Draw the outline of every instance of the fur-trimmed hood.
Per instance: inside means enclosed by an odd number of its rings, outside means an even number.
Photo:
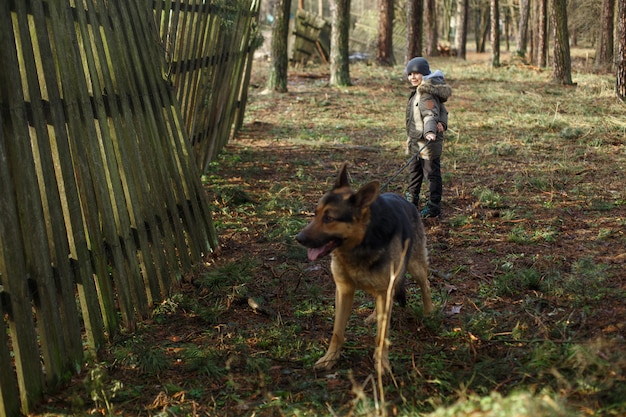
[[[446,102],[452,94],[452,90],[450,86],[445,82],[442,71],[437,70],[432,74],[424,78],[423,82],[416,88],[420,94],[430,94],[434,96],[438,97],[441,102]]]

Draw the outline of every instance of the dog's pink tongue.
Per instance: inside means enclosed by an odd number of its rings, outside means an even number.
[[[334,249],[337,247],[337,242],[331,241],[321,247],[317,248],[308,248],[307,252],[309,260],[315,260],[325,256],[329,254]]]
[[[307,252],[308,258],[309,260],[313,261],[317,259],[321,256],[322,256],[325,250],[325,246],[320,248],[308,248]]]

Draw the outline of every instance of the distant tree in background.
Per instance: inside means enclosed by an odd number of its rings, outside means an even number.
[[[275,0],[274,9],[274,13],[275,19],[272,26],[271,53],[271,65],[266,87],[267,89],[279,92],[288,92],[287,83],[289,59],[288,56],[288,38],[289,20],[291,5],[291,0]]]
[[[490,15],[490,5],[488,0],[481,0],[474,7],[473,13],[474,29],[476,48],[476,52],[480,53],[484,53],[486,49],[486,41],[489,30],[490,24],[489,13]]]
[[[512,26],[511,24],[514,14],[512,14],[512,6],[504,4],[506,5],[503,8],[504,15],[503,19],[504,23],[504,39],[506,51],[509,52],[510,50],[510,40],[512,36]]]
[[[601,20],[599,30],[594,67],[596,70],[601,71],[612,69],[613,63],[613,52],[614,42],[613,38],[614,24],[614,18],[615,0],[602,0]]]
[[[500,21],[499,4],[498,0],[491,0],[490,14],[491,16],[491,44],[492,48],[491,57],[491,67],[500,67],[500,30],[499,25]]]
[[[423,0],[407,0],[407,51],[405,59],[406,62],[415,57],[422,55],[422,47],[423,39],[422,35],[423,31]]]
[[[438,42],[438,32],[436,8],[436,0],[424,0],[424,30],[426,37],[424,52],[425,56],[437,56],[438,54],[437,46]]]
[[[537,0],[538,5],[537,16],[537,30],[535,53],[535,59],[536,65],[542,68],[547,66],[548,40],[548,28],[547,24],[548,20],[547,13],[548,0]]]
[[[436,2],[438,7],[437,11],[438,25],[438,31],[441,36],[445,42],[450,42],[452,33],[452,21],[454,17],[456,10],[456,0],[449,0],[441,2]]]
[[[351,85],[349,69],[349,52],[350,18],[350,0],[331,0],[331,38],[330,71],[330,85],[337,86],[347,86]]]
[[[350,85],[348,49],[354,47],[376,56],[375,61],[382,65],[396,65],[401,58],[406,61],[416,56],[439,56],[439,41],[454,43],[456,55],[462,59],[466,58],[467,40],[476,39],[476,53],[492,52],[491,64],[501,65],[501,48],[494,48],[494,41],[507,42],[505,46],[509,51],[508,39],[515,39],[516,43],[511,48],[527,62],[542,67],[554,65],[554,81],[570,85],[572,64],[569,48],[578,46],[597,49],[593,64],[597,70],[615,65],[618,40],[616,33],[616,0],[509,0],[504,3],[500,0],[443,0],[298,0],[298,4],[306,10],[324,12],[335,28],[331,35],[331,55],[336,52],[331,60],[331,77],[333,85]],[[406,56],[399,57],[398,39],[393,37],[393,31],[404,30],[406,24],[406,39]],[[264,0],[269,3],[283,6],[296,0]],[[286,60],[274,59],[274,68],[280,69],[279,64]],[[280,20],[280,14],[275,12],[276,20]],[[333,48],[334,42],[339,42],[337,47]],[[617,0],[620,5],[626,0]],[[355,39],[349,38],[356,33]]]
[[[619,41],[618,44],[618,50],[616,60],[616,65],[617,69],[616,74],[616,95],[621,102],[626,102],[626,1],[622,0],[618,0],[618,16],[617,20],[618,24],[618,30],[617,32]]]
[[[455,36],[455,47],[457,51],[457,56],[462,59],[466,59],[466,55],[467,33],[468,22],[469,0],[457,0],[457,12],[456,16],[457,24]]]
[[[395,62],[393,51],[393,32],[394,10],[394,0],[378,0],[379,11],[378,28],[377,53],[376,60],[379,66],[393,66]]]
[[[553,72],[553,82],[565,85],[572,85],[571,68],[571,59],[569,41],[569,36],[566,4],[566,0],[552,0],[552,17],[551,22],[553,26],[554,57]]]
[[[518,29],[516,50],[516,54],[521,57],[525,58],[528,51],[528,35],[529,29],[530,7],[530,0],[520,0],[519,9],[519,14]]]

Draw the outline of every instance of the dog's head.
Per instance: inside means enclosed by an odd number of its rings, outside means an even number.
[[[362,241],[369,223],[371,204],[377,199],[379,192],[379,183],[375,181],[368,183],[355,192],[350,187],[346,163],[344,163],[339,172],[334,187],[319,200],[313,220],[297,234],[296,239],[299,243],[308,248],[308,256],[310,260],[315,260],[324,256],[336,249],[349,250],[355,247]]]

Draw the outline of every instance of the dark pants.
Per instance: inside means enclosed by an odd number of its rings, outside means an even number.
[[[433,209],[440,211],[442,195],[442,183],[440,157],[430,160],[422,159],[418,157],[409,164],[409,174],[408,195],[413,197],[413,201],[416,206],[418,205],[421,187],[424,177],[428,178],[429,184],[429,199],[428,204]]]

